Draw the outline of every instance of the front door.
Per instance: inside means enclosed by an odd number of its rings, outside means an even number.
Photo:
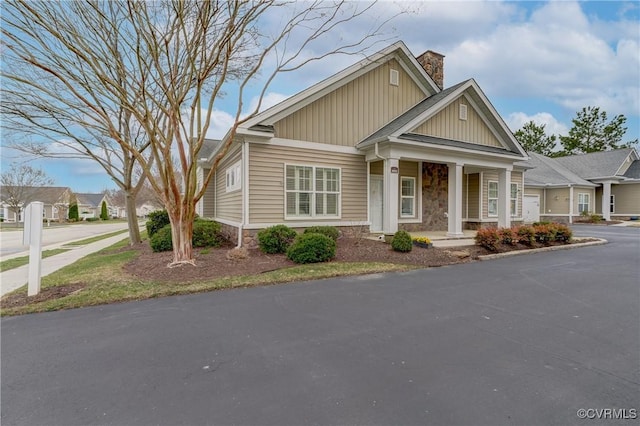
[[[384,180],[382,175],[370,175],[370,192],[369,196],[370,208],[370,218],[371,224],[370,228],[371,232],[381,232],[383,228],[383,196]]]
[[[523,218],[524,222],[529,223],[538,222],[540,217],[540,208],[539,195],[524,195],[523,202]]]

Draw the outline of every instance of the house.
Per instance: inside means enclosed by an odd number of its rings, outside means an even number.
[[[51,221],[66,220],[68,211],[69,201],[73,191],[68,187],[22,187],[0,186],[0,217],[2,221],[13,222],[23,222],[23,211],[26,206],[22,205],[26,199],[26,205],[33,201],[39,201],[44,203],[43,218]],[[18,212],[14,211],[13,206],[17,203],[12,200],[17,200],[20,205]]]
[[[102,204],[104,201],[108,207],[110,204],[106,193],[75,193],[77,199],[79,216],[81,220],[89,218],[99,218],[101,214]]]
[[[554,158],[550,158],[539,154],[529,153],[531,159],[526,163],[529,167],[525,174],[524,213],[524,221],[552,220],[571,223],[582,214],[601,214],[605,220],[618,219],[626,219],[640,216],[640,157],[635,149],[626,148],[601,152]]]
[[[199,214],[217,220],[231,239],[242,244],[251,244],[258,230],[277,224],[298,228],[320,225],[339,226],[344,230],[365,228],[374,233],[392,234],[399,229],[411,231],[444,231],[451,236],[461,236],[463,229],[494,225],[505,226],[522,221],[523,161],[529,158],[474,79],[469,79],[444,89],[444,56],[429,50],[416,58],[402,42],[398,42],[315,85],[258,114],[241,125],[198,206]],[[199,161],[200,178],[209,171],[213,160],[224,144],[210,140],[210,152]]]

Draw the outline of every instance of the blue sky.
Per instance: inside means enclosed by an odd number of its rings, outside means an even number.
[[[640,2],[579,2],[565,1],[543,2],[479,2],[428,2],[382,1],[375,6],[375,14],[383,16],[409,10],[394,19],[387,28],[394,40],[403,40],[416,56],[429,49],[445,54],[445,88],[471,77],[475,79],[514,132],[530,119],[545,125],[548,133],[567,134],[576,111],[586,106],[599,106],[612,117],[618,114],[626,115],[628,131],[624,141],[640,138]],[[81,160],[48,160],[35,161],[61,186],[69,186],[77,192],[97,192],[116,187],[96,164]],[[319,62],[276,79],[267,93],[264,106],[268,107],[356,62],[360,57],[344,55]],[[209,137],[221,137],[228,128],[236,104],[231,97],[219,101],[213,113],[213,124],[208,133]],[[21,159],[18,154],[2,147],[2,167],[4,171],[12,160]],[[354,24],[348,29],[355,34],[367,23]],[[378,44],[370,53],[384,47]],[[326,40],[328,46],[336,40]]]

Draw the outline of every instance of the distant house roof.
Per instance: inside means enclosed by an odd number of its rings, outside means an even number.
[[[198,155],[199,159],[209,159],[213,153],[214,153],[221,144],[221,140],[211,139],[205,139]]]
[[[569,156],[556,158],[557,163],[565,167],[576,174],[586,179],[590,179],[606,177],[612,177],[616,176],[618,171],[628,157],[634,152],[634,148],[627,148],[593,153]]]
[[[624,174],[625,177],[631,179],[640,179],[640,160],[635,160],[630,166]]]
[[[99,207],[105,195],[104,193],[76,193],[77,200],[79,205],[88,205],[92,207]]]
[[[68,202],[67,196],[73,191],[68,187],[25,187],[25,191],[28,195],[29,201],[40,201],[46,204],[52,205],[58,203],[64,203]],[[12,188],[16,188],[9,186],[0,186],[0,200],[6,201]]]
[[[533,152],[529,152],[530,159],[525,164],[531,168],[525,172],[525,184],[535,186],[560,186],[564,185],[569,186],[587,186],[592,187],[596,185],[582,178],[559,164],[556,159],[547,157]]]

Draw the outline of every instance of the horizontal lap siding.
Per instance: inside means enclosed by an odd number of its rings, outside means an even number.
[[[498,147],[502,147],[502,145],[494,135],[490,128],[486,125],[481,117],[473,108],[470,103],[461,96],[461,97],[454,101],[448,106],[424,123],[411,131],[415,133],[449,139],[483,145]],[[460,120],[459,115],[460,104],[467,105],[467,120]]]
[[[611,193],[615,196],[615,210],[614,214],[640,215],[640,184],[627,184],[623,185],[612,185]]]
[[[488,172],[483,172],[482,198],[482,215],[484,219],[497,219],[497,216],[493,216],[489,217],[488,212],[488,182],[493,181],[498,182],[498,171],[490,171]]]
[[[568,201],[570,193],[569,188],[550,189],[551,188],[546,190],[546,202],[545,204],[546,210],[545,214],[569,214],[569,201]],[[577,191],[574,195],[577,200]]]
[[[214,177],[212,177],[206,189],[203,197],[200,202],[203,203],[203,209],[202,211],[203,217],[211,218],[215,217],[215,181]],[[207,174],[209,173],[210,169],[206,168],[201,170],[201,174],[198,175],[200,185],[205,177],[206,178]]]
[[[226,190],[226,172],[229,167],[241,159],[241,152],[239,150],[227,156],[220,164],[216,171],[215,188],[217,194],[215,210],[216,218],[237,222],[242,221],[242,189],[227,193]],[[242,185],[246,184],[242,181]]]
[[[511,183],[516,183],[518,184],[517,207],[517,217],[522,217],[523,201],[524,186],[523,185],[523,172],[512,172],[511,177]]]
[[[391,60],[326,95],[274,124],[275,137],[346,146],[353,146],[425,98],[424,94],[396,60]],[[399,71],[399,86],[390,85],[390,69]]]
[[[341,221],[367,221],[367,199],[366,164],[364,156],[360,155],[287,147],[256,144],[250,144],[250,165],[249,169],[250,193],[249,197],[250,203],[250,223],[284,223],[284,190],[285,181],[284,170],[285,164],[290,164],[341,168]],[[334,221],[337,219],[308,218],[314,221]],[[291,225],[297,221],[289,221]]]
[[[475,173],[476,174],[468,174],[468,218],[472,218],[479,219],[479,199],[480,195],[479,190],[479,174]]]

